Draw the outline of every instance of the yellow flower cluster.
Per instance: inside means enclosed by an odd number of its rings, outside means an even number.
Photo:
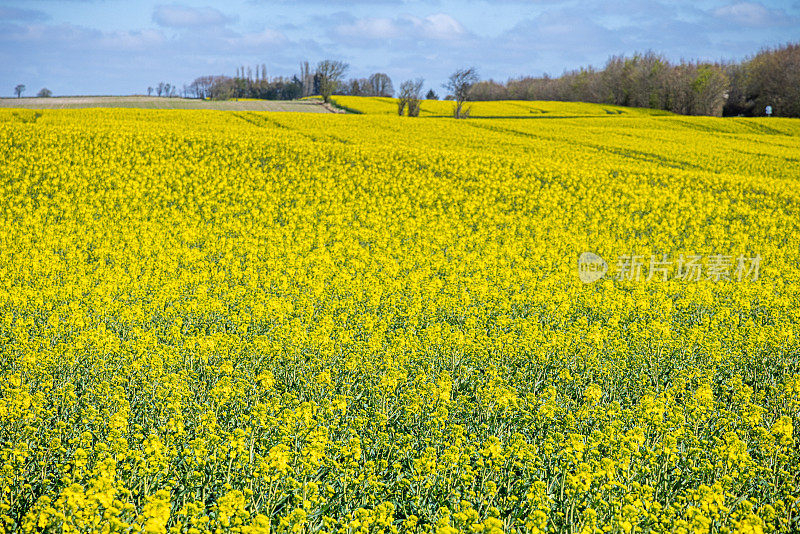
[[[402,118],[380,111],[380,99],[342,100],[375,114],[344,115],[144,110],[0,111],[0,532],[297,533],[482,533],[787,532],[800,530],[800,321],[798,269],[800,204],[800,122],[788,119],[720,119],[609,111],[580,103],[475,103],[474,119]],[[761,255],[759,279],[626,280],[607,277],[588,285],[578,279],[578,256],[588,250],[608,259],[624,254]],[[423,115],[448,114],[449,103],[423,103]]]

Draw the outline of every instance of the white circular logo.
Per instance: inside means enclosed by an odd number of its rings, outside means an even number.
[[[579,256],[578,263],[578,272],[580,280],[585,283],[592,283],[604,277],[608,270],[608,265],[604,259],[598,255],[592,252],[584,252]]]

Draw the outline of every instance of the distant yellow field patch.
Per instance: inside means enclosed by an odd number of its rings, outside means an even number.
[[[608,105],[566,102],[534,101],[482,101],[466,103],[470,110],[470,116],[483,118],[492,117],[525,117],[560,118],[572,116],[612,116],[671,115],[664,111]],[[397,99],[381,97],[368,97],[334,96],[331,101],[354,112],[368,114],[397,114]],[[452,116],[455,102],[442,100],[422,100],[420,116]]]

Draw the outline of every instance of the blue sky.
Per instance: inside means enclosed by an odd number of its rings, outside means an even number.
[[[57,95],[94,94],[138,94],[162,80],[180,86],[203,74],[234,74],[238,65],[266,64],[269,76],[296,74],[303,59],[313,63],[325,58],[342,59],[351,65],[348,76],[361,77],[377,71],[389,73],[396,86],[404,79],[422,77],[438,92],[448,73],[461,66],[476,65],[482,78],[504,79],[527,74],[555,74],[584,65],[601,66],[609,56],[653,49],[672,59],[739,59],[766,47],[800,40],[800,0],[768,1],[688,1],[504,0],[492,2],[477,0],[400,1],[388,0],[231,0],[224,2],[199,1],[65,0],[0,0],[0,96],[11,96],[16,83],[26,84],[28,96],[47,86]]]

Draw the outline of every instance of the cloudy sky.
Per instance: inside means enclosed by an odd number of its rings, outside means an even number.
[[[555,74],[584,65],[601,66],[609,56],[653,49],[672,59],[740,59],[765,47],[800,40],[800,0],[752,1],[722,0],[620,0],[608,3],[595,0],[426,0],[228,0],[224,2],[178,0],[174,3],[145,0],[0,0],[0,96],[11,96],[16,83],[25,83],[28,96],[47,86],[57,95],[92,94],[136,94],[161,81],[182,85],[203,74],[234,74],[238,65],[266,64],[269,76],[295,74],[301,61],[315,62],[329,57],[350,63],[349,75],[360,77],[378,71],[387,72],[397,85],[404,79],[422,76],[437,92],[450,71],[462,66],[476,65],[482,78],[504,79],[527,74]]]

